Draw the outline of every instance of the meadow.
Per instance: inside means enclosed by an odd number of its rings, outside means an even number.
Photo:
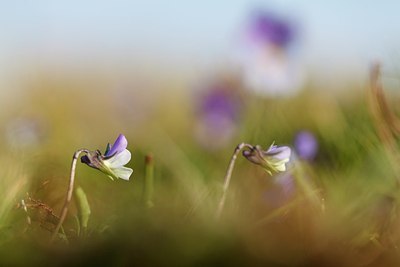
[[[24,82],[27,88],[2,107],[7,111],[0,116],[2,152],[0,156],[0,266],[398,266],[400,259],[398,248],[400,238],[399,203],[398,131],[394,97],[380,83],[379,70],[375,69],[366,79],[347,84],[345,92],[330,92],[309,83],[296,95],[289,97],[263,97],[250,93],[234,74],[218,77],[218,82],[231,89],[228,93],[222,89],[224,97],[233,100],[234,116],[222,127],[210,132],[199,122],[206,112],[200,102],[205,93],[186,90],[188,85],[177,78],[160,85],[157,91],[142,83],[115,89],[113,81],[103,76],[78,77],[45,73]],[[59,218],[67,191],[72,157],[75,151],[82,148],[102,151],[120,134],[125,135],[132,158],[126,166],[134,170],[129,181],[118,179],[113,181],[103,173],[78,162],[76,171],[75,192],[61,231],[50,241]],[[223,192],[224,177],[235,146],[243,142],[266,149],[272,144],[290,146],[292,154],[285,171],[271,174],[239,154],[233,171],[224,209],[216,216],[217,208]],[[310,156],[304,155],[295,140],[300,132],[308,133],[317,145]],[[220,110],[211,104],[211,111]]]

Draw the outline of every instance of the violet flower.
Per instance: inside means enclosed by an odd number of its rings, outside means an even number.
[[[239,120],[240,110],[240,102],[238,96],[236,95],[234,86],[224,81],[217,81],[209,85],[204,95],[200,97],[198,107],[198,118],[195,130],[196,138],[203,147],[211,150],[220,148],[228,144],[237,131],[237,125]]]
[[[300,57],[300,35],[297,23],[288,17],[284,16],[268,11],[259,10],[251,14],[248,22],[243,31],[242,47],[239,51],[238,57],[243,73],[243,81],[247,88],[262,96],[273,97],[289,96],[295,94],[300,90],[304,80]]]
[[[112,180],[120,178],[128,181],[133,171],[132,169],[124,166],[126,164],[130,161],[131,157],[131,153],[127,149],[127,140],[124,135],[120,134],[112,146],[109,143],[103,156],[99,150],[93,151],[89,151],[86,155],[81,157],[81,162],[86,164],[91,167],[99,170],[106,174]]]
[[[318,151],[318,142],[314,135],[311,132],[307,131],[300,131],[295,137],[294,143],[295,149],[299,157],[302,159],[310,161],[314,159]]]
[[[288,22],[281,18],[270,13],[263,12],[259,12],[253,17],[249,27],[249,32],[250,36],[254,41],[262,43],[270,43],[283,48],[290,44],[293,38],[294,33],[292,26]]]
[[[247,158],[250,162],[262,166],[271,176],[273,173],[277,173],[286,171],[286,163],[288,163],[290,159],[291,153],[291,149],[287,146],[277,146],[273,144],[266,150],[264,150],[258,145],[254,146],[251,150],[245,150],[242,152],[243,156]]]

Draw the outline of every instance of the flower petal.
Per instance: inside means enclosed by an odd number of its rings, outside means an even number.
[[[279,164],[275,166],[276,170],[281,171],[279,172],[284,172],[286,169],[286,167],[284,163],[280,164]]]
[[[130,161],[131,157],[131,154],[129,150],[125,149],[125,150],[107,159],[103,160],[104,164],[111,168],[117,168],[122,166],[126,164]]]
[[[112,170],[117,177],[129,181],[129,179],[133,171],[131,168],[124,167],[120,167],[118,168],[112,169]]]
[[[117,154],[125,150],[127,146],[128,143],[127,140],[124,135],[120,134],[111,147],[112,148],[107,151],[106,152],[104,156],[107,157],[109,157]]]
[[[298,132],[295,138],[294,143],[297,154],[301,159],[305,159],[306,160],[311,161],[314,159],[318,152],[318,146],[319,146],[317,138],[315,137],[313,133],[305,130]]]
[[[289,159],[291,154],[291,150],[290,147],[286,146],[282,146],[276,147],[276,146],[274,147],[270,147],[265,153],[266,156],[270,156],[275,158],[279,160],[284,160]]]
[[[253,163],[260,165],[271,175],[274,173],[284,172],[286,169],[286,163],[290,162],[291,151],[290,147],[286,146],[278,146],[273,144],[265,151],[258,145],[254,146],[249,150],[244,150],[241,154]]]

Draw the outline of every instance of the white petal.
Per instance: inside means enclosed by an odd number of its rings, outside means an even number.
[[[267,160],[268,161],[275,165],[278,165],[289,162],[290,159],[288,158],[280,159],[273,157],[268,157]]]
[[[113,171],[115,174],[115,175],[124,180],[130,181],[128,180],[133,172],[134,171],[130,168],[125,167],[121,167],[119,168],[113,169]]]
[[[278,171],[282,172],[286,170],[285,164],[282,164],[275,166]]]
[[[131,157],[131,153],[126,149],[125,150],[108,159],[103,161],[108,167],[113,168],[117,168],[122,166],[126,164],[130,161]]]

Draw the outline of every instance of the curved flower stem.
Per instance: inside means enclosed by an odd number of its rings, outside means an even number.
[[[69,202],[70,204],[73,194],[75,175],[76,163],[79,156],[82,152],[84,153],[88,153],[90,152],[86,149],[80,149],[75,152],[73,156],[71,167],[71,172],[70,176],[69,185],[66,198],[64,204],[59,221],[51,237],[50,242],[50,243],[53,242],[59,231],[66,217],[68,210]]]
[[[238,153],[244,148],[246,147],[250,149],[251,149],[255,148],[251,145],[246,143],[240,143],[235,149],[232,156],[225,176],[222,196],[219,202],[218,207],[216,214],[216,219],[219,219],[220,217],[225,204],[226,196],[230,182],[233,170],[237,157]]]

